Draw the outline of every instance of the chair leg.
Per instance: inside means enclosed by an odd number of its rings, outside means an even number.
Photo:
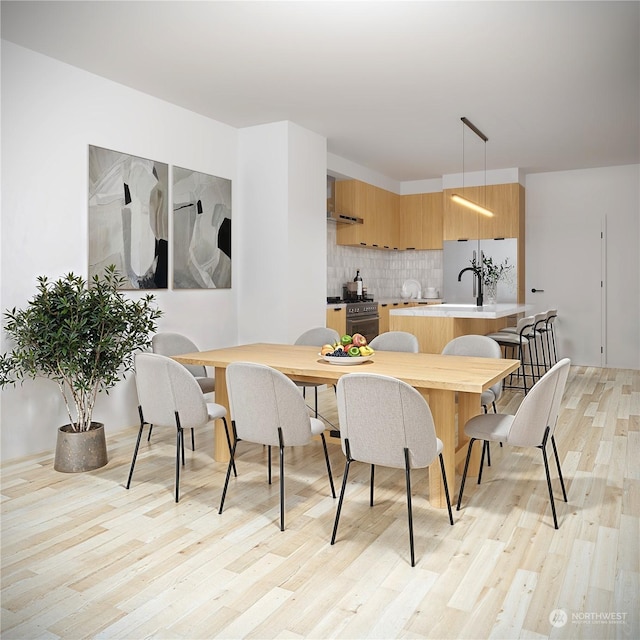
[[[540,446],[542,453],[547,481],[549,495],[555,529],[559,529],[558,525],[556,512],[549,470],[549,467],[546,452],[546,435],[543,445]]]
[[[234,440],[233,445],[230,450],[230,459],[228,465],[224,486],[219,509],[219,514],[221,514],[223,509],[225,499],[227,490],[232,468],[235,469],[235,454],[238,441],[237,435],[235,427],[235,424],[232,420],[232,427],[234,435]]]
[[[404,447],[405,467],[405,474],[407,498],[408,522],[410,547],[411,565],[413,568],[415,565],[414,541],[413,530],[412,506],[411,499],[411,484],[410,475],[409,452],[408,448]]]
[[[316,386],[314,387],[315,403],[315,417],[317,420],[318,416],[318,387]]]
[[[194,430],[195,429],[191,428],[191,437],[192,447],[192,451],[195,451],[195,441]]]
[[[177,429],[176,454],[176,467],[175,490],[175,502],[177,503],[179,500],[179,491],[180,469],[180,453],[182,450],[182,463],[184,466],[184,446],[183,431],[179,425]]]
[[[268,445],[268,484],[272,484],[272,480],[271,461],[271,447],[272,446]]]
[[[226,418],[223,416],[222,418],[225,430],[226,437],[228,444],[229,450],[231,453],[232,446],[229,432],[228,425]],[[233,466],[234,476],[237,477],[237,472],[234,460]]]
[[[491,466],[490,449],[490,443],[487,441],[485,441],[487,456],[487,466],[489,467]]]
[[[335,500],[336,496],[330,462],[326,441],[324,433],[321,433],[321,439],[324,451],[325,459],[330,485],[332,496]]]
[[[460,510],[460,507],[464,489],[468,468],[471,455],[472,447],[476,440],[475,438],[471,438],[468,445],[468,450],[462,477],[461,482],[457,504],[456,510]]]
[[[480,465],[477,484],[480,484],[481,482],[482,473],[484,464],[485,454],[485,453],[488,449],[488,441],[483,441],[483,446]]]
[[[370,476],[370,507],[374,506],[374,483],[375,469],[375,465],[371,463]]]
[[[350,466],[352,461],[348,456],[346,459],[342,485],[337,508],[336,515],[334,523],[333,531],[330,543],[332,545],[335,543],[341,511],[342,506],[347,483]]]
[[[561,485],[563,493],[564,501],[568,502],[567,494],[566,493],[565,486],[562,473],[558,454],[554,436],[551,436],[551,441],[554,453],[556,464]]]
[[[129,489],[131,483],[140,443],[141,438],[145,422],[143,420],[141,407],[139,407],[139,412],[141,420],[140,426],[134,451],[132,461],[128,478],[126,486],[126,489]]]
[[[149,429],[147,441],[150,442],[150,440],[153,428],[153,424],[150,424],[149,427],[150,427]]]
[[[284,466],[284,445],[281,427],[278,427],[279,445],[279,453],[280,475],[279,479],[280,499],[280,530],[285,531],[285,489]]]
[[[451,526],[454,524],[453,519],[451,505],[450,497],[447,479],[445,470],[444,461],[442,453],[440,453],[439,456],[441,470],[447,505],[450,522]]]

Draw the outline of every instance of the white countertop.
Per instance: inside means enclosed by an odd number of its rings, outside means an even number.
[[[508,303],[500,304],[482,306],[481,308],[471,304],[466,305],[460,304],[422,305],[421,306],[398,309],[391,309],[390,314],[396,316],[450,317],[451,318],[474,318],[495,319],[509,316],[525,312],[531,308],[531,305]]]

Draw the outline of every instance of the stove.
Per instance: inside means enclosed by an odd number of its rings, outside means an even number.
[[[341,299],[337,297],[327,297],[327,304],[345,304],[346,326],[346,333],[350,335],[357,333],[364,335],[367,341],[371,341],[379,332],[379,324],[378,303],[372,299],[368,299],[357,301]]]

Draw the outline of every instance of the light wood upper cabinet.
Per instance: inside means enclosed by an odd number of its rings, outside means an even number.
[[[484,239],[505,237],[519,237],[524,235],[524,208],[525,204],[524,189],[519,183],[447,189],[443,193],[443,208],[444,212],[443,233],[444,240],[472,239]],[[452,193],[457,193],[493,211],[494,216],[489,217],[474,211],[452,201],[451,197]]]
[[[336,212],[362,218],[363,224],[339,224],[337,230],[337,240],[338,244],[390,249],[395,247],[396,225],[399,207],[399,195],[357,180],[336,181]]]
[[[442,249],[443,231],[443,221],[442,192],[400,196],[400,212],[398,228],[399,234],[398,248],[422,250]]]

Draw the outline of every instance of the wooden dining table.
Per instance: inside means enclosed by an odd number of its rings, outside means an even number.
[[[282,344],[258,343],[178,355],[172,358],[183,364],[203,365],[215,369],[215,397],[217,403],[229,408],[225,371],[230,363],[242,361],[267,365],[280,371],[295,381],[334,385],[342,375],[357,371],[387,375],[400,379],[418,390],[429,404],[433,417],[437,436],[443,443],[443,454],[445,471],[452,498],[456,492],[456,466],[461,467],[466,456],[468,439],[464,436],[463,427],[467,420],[481,412],[481,393],[519,368],[520,360],[400,352],[378,351],[367,361],[355,366],[336,365],[326,361],[318,352],[318,347]],[[429,500],[432,505],[442,508],[447,506],[440,473],[429,473]],[[225,433],[220,421],[216,421],[214,440],[214,460],[228,462],[229,454]],[[476,447],[470,464],[469,475],[478,475],[481,448]]]

